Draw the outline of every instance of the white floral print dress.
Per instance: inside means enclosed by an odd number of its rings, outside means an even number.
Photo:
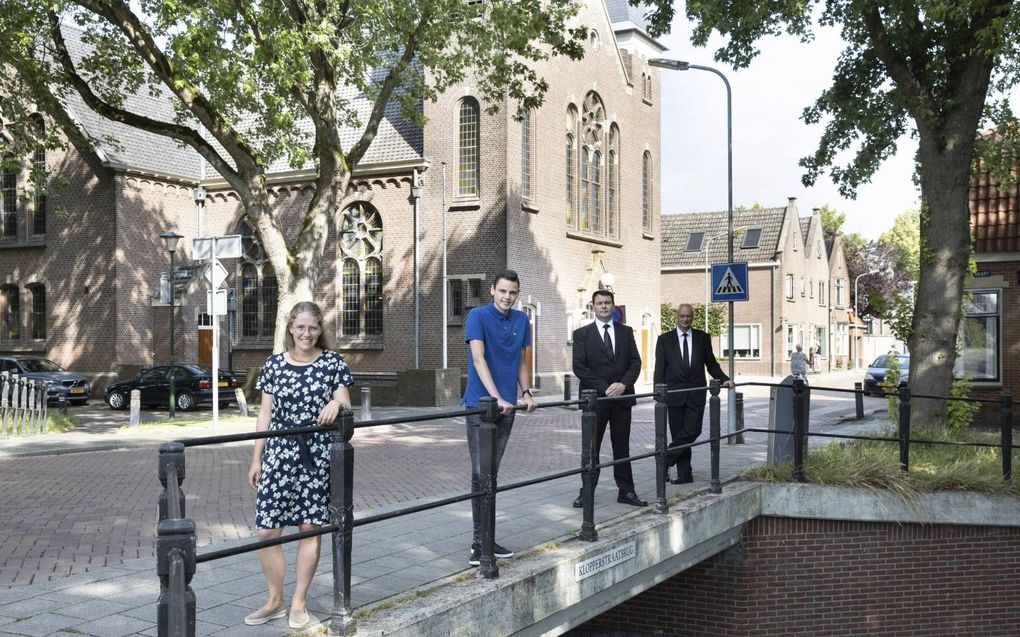
[[[323,433],[268,438],[263,452],[261,472],[257,486],[256,509],[256,528],[266,529],[305,524],[329,524],[329,434]],[[269,431],[313,426],[319,414],[337,388],[354,384],[353,376],[340,353],[325,349],[314,362],[306,365],[295,365],[287,361],[282,353],[273,355],[265,361],[255,388],[274,397]]]

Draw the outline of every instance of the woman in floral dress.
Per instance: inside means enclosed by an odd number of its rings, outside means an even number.
[[[279,430],[331,424],[343,408],[351,404],[347,387],[355,382],[340,353],[329,350],[323,330],[322,310],[314,303],[300,302],[290,310],[285,337],[285,351],[271,356],[265,362],[256,385],[262,396],[256,431]],[[329,523],[329,435],[325,432],[257,440],[248,474],[248,482],[257,492],[256,524],[259,541],[281,537],[283,526],[297,526],[300,531],[314,530]],[[259,550],[260,561],[268,583],[268,599],[264,606],[244,618],[247,625],[258,625],[288,615],[283,596],[285,564],[282,545]],[[292,629],[300,628],[312,621],[306,610],[306,596],[319,559],[320,537],[301,539],[298,544],[296,584],[287,622]]]

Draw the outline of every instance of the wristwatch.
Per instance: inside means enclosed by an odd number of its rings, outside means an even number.
[[[533,395],[531,389],[524,389],[522,392],[522,397],[525,395],[533,397]]]

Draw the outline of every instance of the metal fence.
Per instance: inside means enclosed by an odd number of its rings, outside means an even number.
[[[8,372],[3,372],[0,376],[0,439],[5,439],[13,435],[24,435],[46,433],[48,412],[47,397],[49,382],[39,381],[24,378],[19,375],[12,375]]]
[[[804,457],[808,436],[886,441],[899,443],[901,468],[908,471],[909,444],[967,444],[986,447],[980,443],[955,443],[910,439],[910,389],[899,389],[900,408],[899,434],[895,439],[808,432],[805,406],[807,385],[800,378],[793,383],[793,419],[782,428],[739,428],[725,435],[721,433],[720,381],[712,381],[708,387],[667,391],[666,385],[656,385],[652,393],[597,398],[595,391],[583,391],[581,399],[544,403],[537,408],[581,407],[581,467],[498,486],[495,469],[497,402],[487,397],[477,409],[355,422],[352,411],[345,410],[330,427],[311,427],[181,440],[159,446],[159,478],[164,488],[158,502],[157,569],[161,587],[157,615],[159,637],[192,637],[195,633],[195,595],[190,585],[198,564],[329,533],[332,542],[333,602],[328,625],[338,635],[351,635],[357,630],[351,602],[351,577],[353,528],[481,497],[482,535],[479,574],[485,578],[498,578],[499,571],[494,554],[496,494],[578,474],[582,476],[582,517],[578,538],[589,543],[598,539],[594,519],[594,487],[596,471],[621,463],[653,458],[656,463],[656,499],[652,511],[660,516],[669,512],[666,490],[667,467],[681,449],[705,445],[710,446],[710,492],[721,494],[720,465],[721,441],[742,439],[745,432],[794,434],[794,479],[805,482]],[[331,523],[316,530],[294,533],[274,539],[247,543],[240,546],[197,554],[194,521],[187,519],[182,485],[185,475],[185,448],[321,432],[326,428],[331,435],[330,460]],[[392,424],[418,423],[480,414],[481,490],[355,519],[353,500],[354,430]],[[597,463],[596,426],[598,404],[629,399],[654,399],[655,450],[611,462]],[[667,446],[667,396],[676,393],[708,391],[709,439],[678,446]],[[1012,397],[1006,393],[1001,397],[1003,478],[1011,481]],[[857,418],[864,416],[860,384],[853,390],[819,387],[811,390],[854,393]],[[741,401],[737,401],[736,423],[742,425]],[[780,386],[766,383],[746,383],[740,386]],[[942,400],[983,400],[922,396]]]

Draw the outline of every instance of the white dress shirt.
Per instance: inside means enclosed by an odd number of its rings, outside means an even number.
[[[608,325],[609,329],[608,331],[612,345],[614,356],[616,352],[615,333],[612,321],[607,322],[603,322],[599,320],[595,320],[597,327],[598,325],[599,338],[604,341],[605,337],[604,335],[607,331],[604,326]]]

